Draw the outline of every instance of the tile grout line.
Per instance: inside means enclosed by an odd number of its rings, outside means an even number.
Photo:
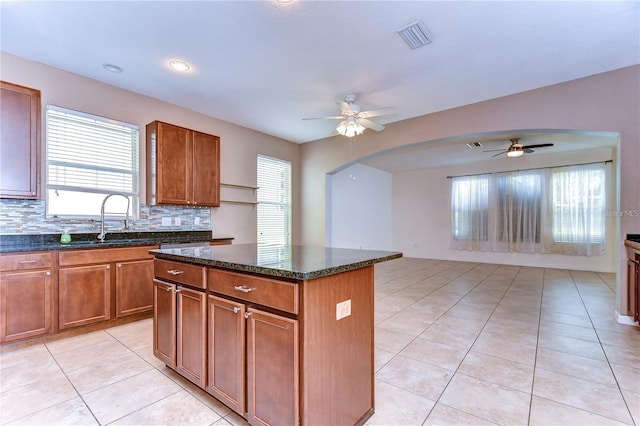
[[[592,318],[591,314],[584,301],[584,299],[579,287],[576,283],[572,273],[569,272],[574,286],[583,305],[593,329],[608,366],[611,373],[616,383],[617,388],[620,395],[629,415],[631,419],[631,423],[635,425],[635,420],[632,412],[627,401],[624,396],[623,392],[618,379],[612,367],[608,356],[605,350],[599,334],[598,333]],[[593,413],[600,416],[607,417],[601,414]],[[604,284],[609,288],[608,285]]]

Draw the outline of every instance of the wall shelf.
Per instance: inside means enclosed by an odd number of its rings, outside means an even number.
[[[221,182],[220,185],[222,187],[227,187],[231,189],[242,190],[249,190],[254,192],[254,198],[255,196],[255,191],[259,188],[256,186],[252,186],[236,184],[226,183]],[[220,203],[232,204],[243,205],[250,205],[255,206],[259,203],[255,201],[228,200],[220,199]]]
[[[256,190],[260,187],[254,186],[242,185],[238,184],[222,183],[220,183],[220,185],[226,187],[242,189],[252,190]]]
[[[252,205],[254,206],[260,203],[256,202],[244,201],[232,200],[220,200],[221,203],[233,204],[248,205]]]

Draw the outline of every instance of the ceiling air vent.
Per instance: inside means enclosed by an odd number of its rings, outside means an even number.
[[[421,21],[417,21],[400,28],[397,32],[408,45],[411,49],[415,49],[423,46],[432,42],[432,36]]]
[[[484,145],[480,142],[479,141],[475,142],[471,142],[466,144],[468,147],[473,149],[475,148],[479,148],[483,146]]]

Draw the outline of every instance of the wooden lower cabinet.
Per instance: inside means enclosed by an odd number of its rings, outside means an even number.
[[[121,317],[151,310],[153,306],[153,259],[144,260],[125,262],[120,262],[116,264],[116,317]]]
[[[179,287],[176,291],[177,295],[176,318],[176,371],[191,381],[203,388],[206,384],[206,327],[207,323],[206,304],[206,294],[202,291],[191,290],[185,287]]]
[[[245,304],[239,303],[212,295],[208,295],[208,375],[206,391],[220,400],[242,416],[245,412],[245,328]]]
[[[59,269],[59,329],[65,329],[103,321],[111,319],[110,310],[110,278],[111,268],[109,264],[99,264],[95,265],[64,268]]]
[[[52,302],[52,280],[51,271],[26,271],[0,274],[0,342],[7,342],[47,334],[52,331],[51,310]]]
[[[169,367],[175,369],[176,365],[176,304],[175,291],[176,285],[158,280],[153,280],[154,287],[153,292],[154,297],[153,320],[153,343],[154,355],[165,363]]]
[[[247,312],[247,403],[248,420],[250,424],[269,425],[297,425],[299,421],[298,407],[299,391],[298,322],[299,321],[249,308]]]

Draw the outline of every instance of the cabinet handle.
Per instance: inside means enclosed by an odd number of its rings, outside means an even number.
[[[252,288],[250,288],[243,286],[235,286],[234,289],[238,291],[240,291],[244,293],[248,293],[256,289]]]
[[[106,268],[108,271],[110,269],[110,265],[107,265]]]
[[[117,264],[117,266],[118,268],[122,268],[122,264],[118,263],[120,264]]]
[[[253,314],[250,312],[246,312],[244,315],[245,319],[247,319]]]
[[[51,274],[51,272],[46,272],[45,274],[46,276],[50,276]]]
[[[173,289],[172,287],[168,287],[164,289],[166,290],[165,291],[169,292],[173,290]]]
[[[36,260],[22,260],[24,261],[20,261],[17,263],[22,264],[29,264],[36,263]]]
[[[173,269],[175,270],[167,270],[167,274],[168,273],[172,275],[179,275],[184,273],[185,272],[181,270],[177,270]]]
[[[239,313],[241,309],[239,307],[235,307],[234,306],[233,311],[235,314]]]

